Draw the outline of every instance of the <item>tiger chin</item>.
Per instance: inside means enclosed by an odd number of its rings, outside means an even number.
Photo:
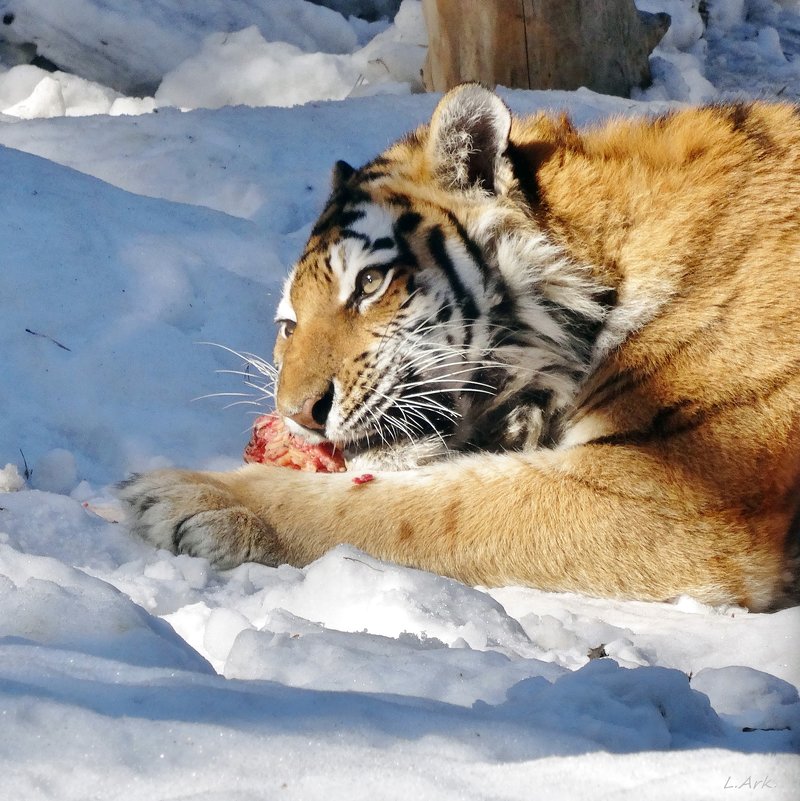
[[[224,474],[167,470],[132,477],[120,487],[136,532],[159,548],[206,557],[223,569],[247,561],[304,566],[339,543],[349,543],[377,557],[487,586],[514,584],[607,597],[663,601],[687,594],[709,604],[733,603],[764,611],[785,603],[793,581],[790,553],[800,506],[800,116],[793,105],[743,104],[687,109],[655,118],[614,121],[578,132],[564,115],[514,118],[498,96],[474,83],[445,94],[430,121],[357,170],[340,161],[334,169],[332,194],[286,282],[277,313],[277,408],[294,431],[330,440],[345,449],[352,465],[375,467],[374,480],[356,485],[349,474],[309,474],[258,464]]]

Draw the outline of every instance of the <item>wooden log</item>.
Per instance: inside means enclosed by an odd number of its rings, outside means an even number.
[[[574,89],[584,86],[602,93],[629,96],[632,86],[645,86],[650,83],[649,54],[666,32],[671,18],[666,14],[651,14],[637,11],[632,0],[423,0],[423,8],[429,35],[429,50],[423,73],[424,86],[430,91],[444,91],[464,81],[478,81],[492,87],[498,84],[509,87],[536,89]]]

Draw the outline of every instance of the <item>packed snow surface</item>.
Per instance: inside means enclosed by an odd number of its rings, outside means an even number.
[[[130,536],[110,486],[131,471],[173,464],[209,469],[238,466],[253,416],[266,410],[235,352],[270,355],[276,294],[328,192],[330,167],[338,157],[361,164],[432,113],[436,97],[411,94],[424,53],[419,2],[405,0],[396,19],[368,22],[302,1],[204,0],[190,13],[176,0],[141,5],[113,0],[0,0],[5,43],[0,43],[0,249],[0,353],[0,769],[2,796],[15,799],[225,799],[632,799],[793,798],[800,783],[800,607],[757,615],[738,608],[707,608],[687,597],[670,604],[607,601],[513,587],[488,590],[382,562],[343,545],[303,570],[249,564],[221,574],[202,560],[156,551]],[[668,103],[742,95],[798,98],[799,4],[766,0],[639,0],[640,7],[671,12],[676,25],[653,57],[655,84],[632,101],[579,92],[503,92],[515,112],[567,108],[578,124],[663,110]],[[50,72],[20,61],[31,42],[63,71]],[[397,3],[329,2],[348,14]],[[126,80],[151,92],[137,99]]]

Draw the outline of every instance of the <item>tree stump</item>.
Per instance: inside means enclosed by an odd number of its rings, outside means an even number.
[[[629,96],[632,86],[645,86],[650,83],[649,54],[664,35],[670,23],[669,15],[638,12],[632,0],[423,0],[423,9],[429,36],[429,52],[423,71],[423,80],[428,91],[444,91],[464,81],[478,81],[492,87],[498,84],[514,88],[572,90],[584,86],[600,93]]]

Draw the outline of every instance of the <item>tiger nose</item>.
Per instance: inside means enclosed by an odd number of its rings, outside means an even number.
[[[289,418],[308,429],[319,431],[324,430],[325,424],[332,406],[334,394],[334,388],[332,382],[324,394],[307,398],[303,403],[299,411],[293,414],[288,415]]]

